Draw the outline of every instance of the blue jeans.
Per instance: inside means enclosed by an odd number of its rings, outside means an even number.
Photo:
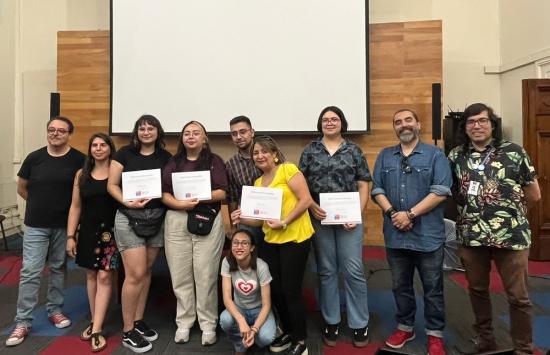
[[[19,292],[18,297],[15,321],[16,325],[31,327],[33,321],[32,312],[37,304],[42,272],[44,268],[47,255],[49,262],[49,280],[46,305],[48,316],[60,313],[63,305],[64,297],[63,291],[64,285],[64,274],[66,238],[66,228],[36,228],[26,226],[23,241],[23,262],[20,274]]]
[[[369,312],[367,298],[367,285],[362,258],[363,236],[363,224],[358,224],[352,231],[346,231],[342,226],[322,225],[318,220],[311,218],[315,231],[315,237],[313,238],[320,281],[320,303],[322,316],[327,324],[339,324],[341,319],[338,280],[339,273],[343,273],[348,324],[350,328],[355,329],[367,327],[369,322]]]
[[[415,268],[417,269],[422,283],[424,295],[424,315],[426,323],[426,333],[431,336],[442,337],[445,324],[445,312],[443,288],[443,273],[442,268],[444,252],[442,246],[433,252],[422,252],[404,249],[386,248],[387,259],[392,273],[393,292],[397,308],[396,320],[398,324],[398,329],[405,331],[412,331],[414,326],[416,307],[415,294],[413,285]]]
[[[236,352],[245,352],[246,348],[242,342],[242,338],[239,331],[239,326],[231,314],[225,309],[220,316],[220,325],[229,338],[233,343]],[[276,323],[272,312],[270,311],[263,325],[261,326],[255,339],[255,344],[261,348],[266,346],[272,343],[275,337],[276,329]],[[250,309],[244,309],[237,307],[246,320],[249,326],[253,325],[261,310],[261,307]]]

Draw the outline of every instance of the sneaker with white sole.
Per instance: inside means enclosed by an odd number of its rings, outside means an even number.
[[[9,347],[18,345],[22,343],[29,333],[31,328],[30,327],[20,326],[16,326],[15,328],[6,340],[5,345]]]
[[[291,346],[292,340],[289,334],[283,334],[278,337],[274,339],[269,348],[271,352],[276,353],[282,352],[286,350]]]
[[[50,316],[49,315],[49,320],[53,323],[55,327],[60,329],[65,328],[71,325],[71,320],[61,313],[57,313]]]
[[[353,346],[361,348],[366,346],[369,342],[368,331],[368,327],[363,327],[365,328],[353,329]]]
[[[215,344],[217,341],[216,332],[204,332],[206,331],[202,332],[201,344],[204,346],[207,346]]]
[[[141,335],[135,328],[130,331],[123,333],[122,341],[122,345],[136,353],[143,353],[148,351],[152,349],[152,344]]]
[[[141,334],[142,337],[150,342],[155,340],[158,339],[158,334],[155,330],[150,328],[143,320],[138,320],[134,322],[134,328],[137,332]]]
[[[399,349],[403,347],[406,343],[415,339],[415,332],[413,331],[405,331],[398,329],[396,329],[385,342],[388,347],[395,349]]]
[[[174,339],[175,343],[184,344],[182,343],[187,343],[189,340],[190,330],[186,328],[178,328],[175,333]]]

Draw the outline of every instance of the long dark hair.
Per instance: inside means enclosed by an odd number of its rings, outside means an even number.
[[[81,174],[78,181],[78,185],[82,186],[91,179],[91,174],[95,165],[95,160],[92,155],[91,150],[92,144],[95,138],[99,138],[103,140],[110,147],[109,161],[111,161],[116,151],[115,145],[111,137],[104,133],[99,132],[93,134],[90,138],[88,144],[88,150],[82,170]]]
[[[463,113],[459,121],[457,138],[459,143],[463,145],[463,150],[466,151],[470,144],[470,139],[466,132],[466,122],[468,118],[479,114],[483,112],[483,111],[487,111],[491,124],[492,128],[492,137],[495,142],[496,147],[501,143],[502,139],[502,135],[501,122],[500,117],[495,114],[493,109],[485,104],[481,103],[474,103],[466,108]]]
[[[145,124],[148,124],[157,128],[157,138],[155,142],[155,152],[165,147],[165,143],[164,139],[165,135],[164,131],[160,122],[155,116],[148,114],[144,114],[136,121],[132,133],[130,143],[132,150],[139,152],[142,144],[139,140],[138,135],[139,127]]]
[[[178,141],[177,151],[174,157],[175,161],[178,166],[182,163],[187,161],[187,152],[184,144],[183,143],[183,137],[185,129],[191,124],[195,124],[201,127],[205,135],[205,142],[202,148],[197,161],[198,164],[197,167],[200,170],[210,170],[212,162],[212,153],[208,141],[207,132],[204,126],[200,122],[192,120],[186,123],[183,127],[180,135]]]
[[[250,255],[250,261],[249,265],[252,270],[257,270],[257,253],[255,240],[249,231],[241,229],[237,229],[231,236],[231,242],[237,234],[244,234],[248,237],[250,244],[250,248],[254,247]],[[229,266],[229,272],[238,271],[238,264],[231,250],[226,258],[228,262]]]

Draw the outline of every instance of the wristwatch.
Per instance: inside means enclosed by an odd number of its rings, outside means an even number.
[[[283,220],[282,223],[282,229],[285,230],[286,230],[287,226],[287,224],[285,220]]]
[[[413,211],[412,213],[412,210],[408,210],[407,213],[408,218],[412,221],[415,219],[416,215]]]

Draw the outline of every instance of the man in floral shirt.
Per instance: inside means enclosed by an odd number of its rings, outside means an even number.
[[[466,108],[459,126],[458,134],[463,140],[463,144],[453,149],[449,155],[454,182],[453,187],[453,194],[458,206],[457,232],[462,245],[460,251],[461,258],[465,268],[471,302],[475,317],[474,329],[478,335],[473,339],[476,346],[475,352],[495,350],[497,346],[493,335],[491,302],[488,289],[491,260],[494,260],[506,291],[509,304],[511,336],[516,354],[532,354],[531,303],[529,299],[527,281],[528,252],[531,242],[531,230],[526,216],[527,205],[540,200],[540,192],[534,169],[527,154],[523,148],[513,143],[501,139],[498,118],[490,107],[481,103],[475,103]]]

